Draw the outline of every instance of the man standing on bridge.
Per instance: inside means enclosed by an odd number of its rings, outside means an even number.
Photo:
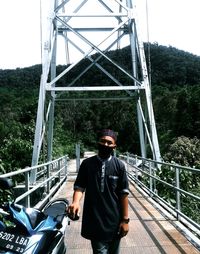
[[[112,155],[113,151],[116,147],[116,142],[117,138],[115,132],[109,129],[101,130],[98,143],[98,155],[93,156],[84,160],[81,165],[74,185],[74,191],[72,204],[69,206],[68,211],[71,216],[72,217],[80,213],[80,201],[85,191],[81,235],[85,238],[91,240],[92,249],[94,254],[119,254],[120,239],[128,233],[129,228],[128,224],[129,220],[128,215],[128,182],[125,167],[123,163],[119,159]]]

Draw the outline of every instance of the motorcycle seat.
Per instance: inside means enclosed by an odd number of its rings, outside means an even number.
[[[61,199],[54,200],[47,205],[44,209],[43,211],[46,216],[50,216],[54,217],[57,221],[59,223],[61,223],[63,219],[66,214],[66,207],[68,204],[69,203],[68,200],[64,199],[61,198]]]

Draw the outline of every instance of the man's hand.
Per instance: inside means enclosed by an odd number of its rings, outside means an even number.
[[[119,230],[118,233],[120,237],[122,237],[126,236],[129,230],[129,225],[127,223],[121,222],[119,226]]]
[[[80,206],[79,202],[73,202],[67,209],[67,211],[68,215],[71,220],[78,220],[80,215]]]
[[[80,211],[81,210],[80,207],[80,201],[83,195],[82,191],[78,190],[75,190],[73,196],[73,200],[71,205],[67,208],[67,212],[70,219],[73,220],[77,220],[79,219]]]

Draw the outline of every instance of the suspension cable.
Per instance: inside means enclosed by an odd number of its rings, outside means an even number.
[[[148,0],[146,0],[146,20],[147,36],[147,51],[148,65],[149,81],[150,89],[151,87],[151,51],[150,47],[149,34],[149,17],[148,4]]]
[[[41,58],[41,65],[42,63],[42,46],[43,48],[42,43],[42,31],[43,33],[42,28],[42,0],[40,0],[40,44]]]

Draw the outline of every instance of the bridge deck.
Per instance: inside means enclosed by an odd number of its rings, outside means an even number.
[[[173,223],[162,214],[140,193],[136,189],[133,185],[130,185],[129,205],[130,223],[130,227],[128,235],[121,240],[121,254],[126,254],[130,253],[139,254],[150,254],[167,253],[171,254],[182,253],[195,254],[200,253],[200,250],[194,247],[178,229],[173,224]],[[66,236],[67,254],[88,254],[92,253],[89,241],[81,237],[80,233],[81,223],[81,217],[79,221],[71,222],[68,228]],[[73,185],[74,179],[70,177],[67,183],[63,185],[63,186],[57,194],[57,197],[67,197],[71,203],[73,191]]]

